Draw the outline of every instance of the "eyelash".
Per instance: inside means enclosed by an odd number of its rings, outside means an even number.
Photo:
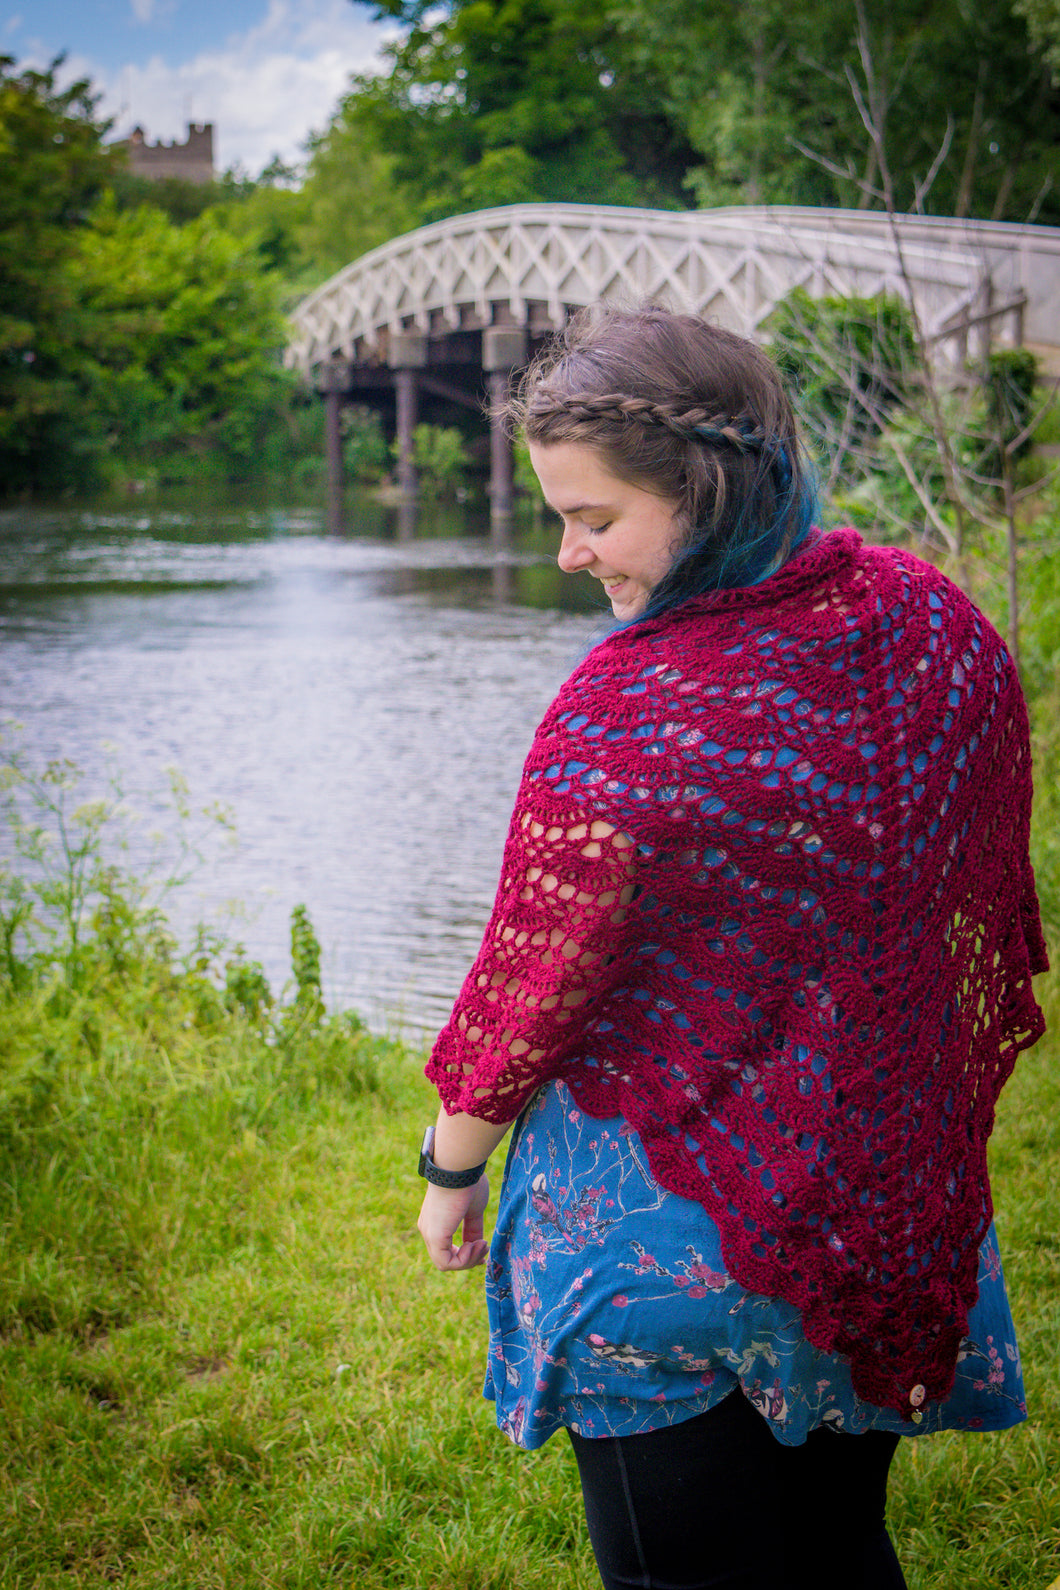
[[[591,535],[598,535],[602,534],[611,528],[613,521],[609,521],[597,527],[585,525],[586,531]],[[554,510],[551,511],[562,527],[563,521],[562,516]]]

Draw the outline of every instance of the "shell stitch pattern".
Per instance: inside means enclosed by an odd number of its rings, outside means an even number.
[[[927,564],[897,550],[866,549],[852,530],[825,536],[761,586],[699,599],[664,617],[614,634],[586,657],[545,715],[525,767],[494,911],[479,955],[427,1067],[448,1109],[510,1120],[545,1081],[560,1075],[588,1115],[623,1114],[640,1132],[655,1175],[666,1188],[699,1201],[720,1227],[728,1271],[747,1289],[792,1301],[813,1344],[849,1355],[858,1395],[908,1412],[910,1389],[946,1396],[976,1285],[978,1247],[992,1216],[985,1157],[997,1096],[1020,1051],[1042,1032],[1030,976],[1047,965],[1027,852],[1031,775],[1026,715],[1015,672],[999,638],[962,594]]]

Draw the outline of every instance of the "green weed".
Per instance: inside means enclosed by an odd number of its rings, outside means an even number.
[[[294,975],[288,1000],[275,999],[259,967],[207,937],[180,956],[162,918],[113,874],[94,871],[105,828],[89,857],[74,956],[67,913],[48,916],[32,869],[4,894],[9,951],[0,979],[0,1585],[11,1590],[101,1590],[118,1582],[147,1590],[322,1590],[593,1590],[598,1583],[584,1529],[573,1457],[561,1440],[528,1457],[501,1438],[481,1394],[485,1327],[480,1272],[442,1277],[424,1262],[414,1224],[419,1198],[414,1149],[435,1101],[421,1074],[422,1057],[368,1034],[354,1016],[327,1014],[319,993],[319,953],[304,911],[293,922]],[[1054,1036],[1022,1060],[1002,1101],[992,1160],[998,1222],[1029,1389],[1029,1424],[998,1435],[903,1442],[891,1487],[891,1523],[911,1590],[1045,1589],[1060,1571],[1060,1080]],[[1060,1006],[1060,979],[1050,973],[1040,991],[1054,1018]]]

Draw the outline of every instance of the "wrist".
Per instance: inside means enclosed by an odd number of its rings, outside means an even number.
[[[433,1186],[454,1190],[466,1189],[474,1186],[481,1178],[486,1168],[486,1162],[469,1167],[450,1169],[437,1165],[434,1159],[435,1128],[432,1124],[425,1131],[420,1151],[419,1164],[419,1175]]]

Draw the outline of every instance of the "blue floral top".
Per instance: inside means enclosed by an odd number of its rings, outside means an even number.
[[[639,1135],[620,1117],[601,1121],[582,1114],[561,1082],[538,1093],[514,1127],[487,1269],[490,1349],[484,1396],[495,1401],[498,1424],[518,1446],[536,1449],[563,1425],[588,1437],[635,1434],[673,1424],[707,1410],[738,1386],[765,1416],[779,1441],[797,1446],[821,1423],[852,1432],[879,1429],[914,1435],[944,1429],[998,1430],[1027,1417],[1020,1363],[993,1225],[981,1247],[978,1297],[959,1356],[955,1387],[945,1402],[927,1402],[910,1418],[870,1405],[854,1394],[845,1358],[821,1352],[806,1342],[798,1310],[781,1301],[747,1292],[725,1273],[717,1228],[699,1204],[663,1190],[653,1178]]]

